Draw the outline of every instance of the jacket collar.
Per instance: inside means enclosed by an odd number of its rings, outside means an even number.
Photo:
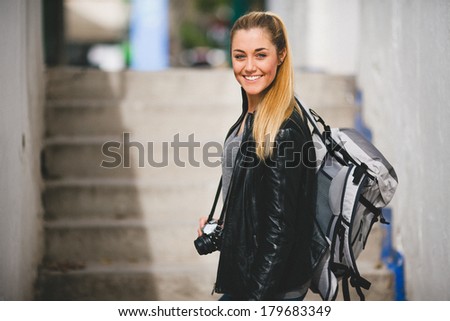
[[[248,100],[247,95],[244,89],[241,86],[242,103],[242,115],[246,115],[245,114],[248,110]]]

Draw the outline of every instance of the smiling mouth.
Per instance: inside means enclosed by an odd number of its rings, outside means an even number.
[[[253,81],[254,81],[262,77],[263,76],[243,76],[246,80]]]

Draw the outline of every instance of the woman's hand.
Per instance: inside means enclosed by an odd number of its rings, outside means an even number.
[[[207,221],[208,218],[206,217],[201,217],[199,220],[199,227],[197,231],[198,232],[198,236],[199,236],[203,235],[203,231],[202,230],[205,225],[206,225]]]

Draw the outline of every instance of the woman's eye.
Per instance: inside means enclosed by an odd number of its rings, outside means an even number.
[[[236,60],[240,60],[245,58],[245,56],[243,55],[236,55],[234,56]]]
[[[258,54],[257,55],[258,58],[263,58],[267,57],[267,55],[262,53],[260,53]]]

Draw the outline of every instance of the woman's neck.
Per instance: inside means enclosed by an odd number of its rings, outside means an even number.
[[[261,96],[259,95],[248,95],[247,93],[247,95],[248,107],[247,105],[248,110],[246,110],[250,113],[254,113],[256,110],[261,100]]]

